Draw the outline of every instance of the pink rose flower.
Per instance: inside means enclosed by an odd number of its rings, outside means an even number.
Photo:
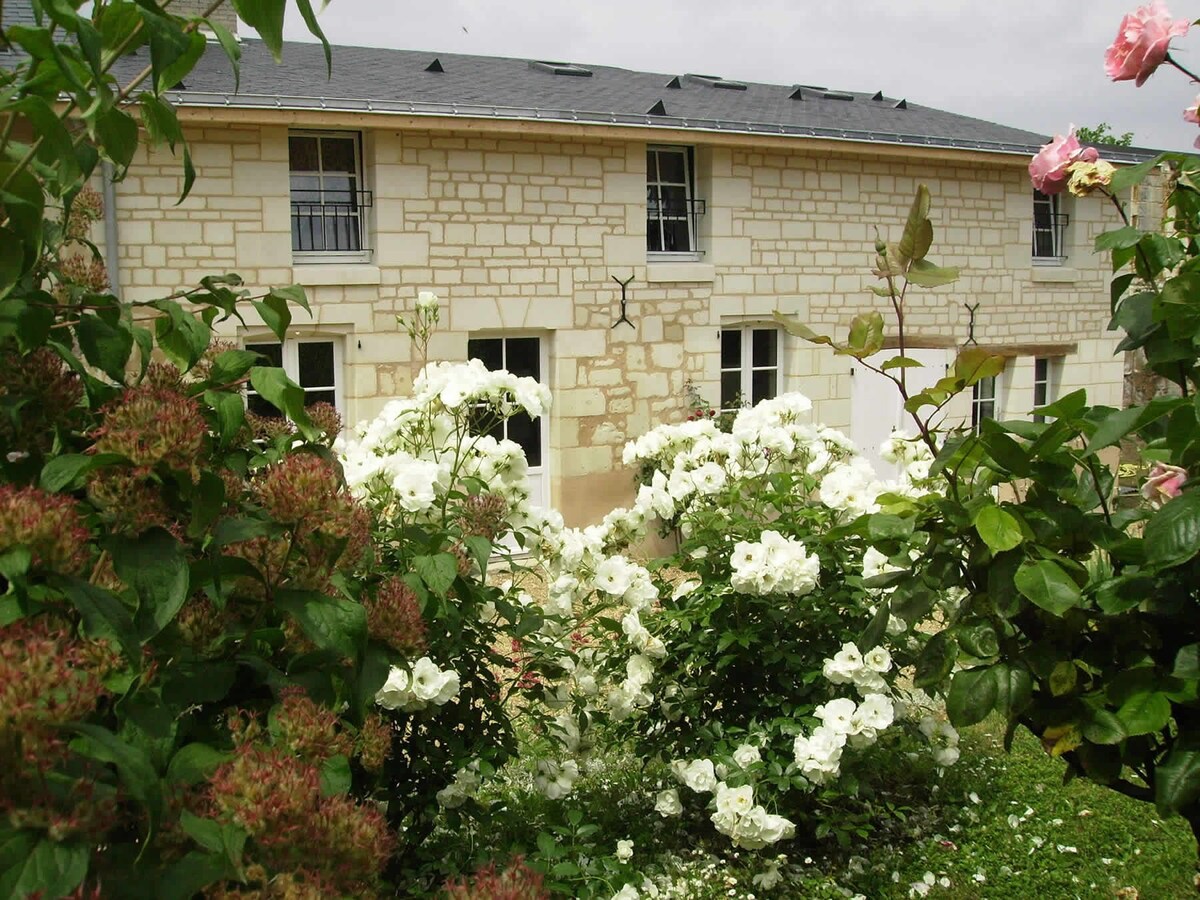
[[[1197,96],[1192,105],[1185,109],[1183,116],[1184,120],[1196,124],[1200,124],[1200,96]],[[1200,136],[1194,141],[1194,146],[1200,149]]]
[[[1070,174],[1070,166],[1076,162],[1095,162],[1100,156],[1094,148],[1083,148],[1076,137],[1073,125],[1067,136],[1058,135],[1033,157],[1029,165],[1029,173],[1034,188],[1045,194],[1058,194],[1066,188]]]
[[[1140,87],[1165,59],[1171,39],[1185,35],[1189,26],[1188,20],[1173,20],[1163,0],[1154,0],[1148,5],[1139,7],[1124,17],[1114,41],[1105,53],[1105,72],[1113,81],[1132,80]]]
[[[1142,496],[1156,507],[1180,495],[1181,489],[1188,479],[1187,471],[1180,467],[1168,464],[1156,462],[1141,489]]]

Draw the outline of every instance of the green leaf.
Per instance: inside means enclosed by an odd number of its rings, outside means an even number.
[[[332,76],[332,59],[330,46],[320,26],[310,0],[296,0],[298,8],[309,32],[322,43],[327,69],[327,78]]]
[[[184,310],[178,302],[167,300],[153,301],[149,306],[167,314],[155,319],[155,331],[159,347],[182,372],[190,371],[207,350],[212,338],[211,328],[197,316]]]
[[[774,320],[788,333],[813,343],[833,346],[833,340],[827,336],[818,334],[807,326],[794,320],[791,315],[775,310],[773,314]]]
[[[1100,420],[1087,445],[1084,453],[1094,453],[1103,448],[1117,443],[1131,432],[1141,428],[1169,414],[1177,408],[1187,404],[1187,399],[1166,397],[1153,400],[1144,407],[1131,407],[1109,413]]]
[[[888,371],[898,368],[909,368],[924,367],[924,364],[917,360],[909,357],[898,355],[884,362],[880,367],[882,371]]]
[[[997,376],[1005,370],[1005,358],[992,354],[981,348],[972,347],[961,350],[954,362],[954,378],[962,381],[968,388],[984,378]]]
[[[114,382],[123,383],[125,378],[125,368],[133,348],[133,336],[129,329],[122,325],[112,325],[92,313],[83,313],[75,326],[76,338],[87,362],[107,374]]]
[[[1193,558],[1200,550],[1200,491],[1187,491],[1180,496],[1167,502],[1154,515],[1146,525],[1143,542],[1148,562],[1160,568],[1177,566]]]
[[[905,224],[902,236],[897,246],[898,261],[903,264],[918,258],[917,249],[919,242],[923,240],[922,233],[928,222],[928,215],[930,207],[930,194],[926,185],[919,184]],[[932,231],[930,230],[928,242],[932,243]],[[928,243],[924,248],[928,251]]]
[[[208,378],[209,383],[215,386],[224,386],[232,384],[243,378],[250,369],[262,358],[260,354],[251,351],[241,350],[226,350],[216,355],[213,359]]]
[[[973,524],[978,534],[994,553],[1012,549],[1022,543],[1023,536],[1019,521],[1012,515],[998,506],[988,504],[980,509],[974,518]]]
[[[62,897],[72,892],[83,880],[87,873],[91,850],[86,843],[58,843],[48,838],[42,838],[28,855],[7,871],[0,874],[0,897],[22,898],[34,896],[53,898]]]
[[[218,444],[221,449],[226,449],[234,442],[245,423],[245,403],[241,394],[224,391],[205,391],[204,396],[205,401],[216,413],[218,425],[217,433],[219,438]]]
[[[933,288],[950,284],[958,280],[960,276],[960,271],[958,267],[940,267],[935,265],[927,260],[922,259],[914,261],[905,276],[909,283],[928,288]]]
[[[227,859],[221,854],[192,851],[167,868],[160,879],[156,899],[161,900],[191,900],[197,895],[203,893],[203,889],[215,883],[241,878],[239,872],[231,867]]]
[[[82,486],[84,477],[94,469],[123,461],[124,457],[114,454],[66,454],[51,458],[43,468],[39,477],[39,485],[43,490],[54,493],[66,490],[74,490]]]
[[[1134,695],[1125,700],[1116,714],[1128,736],[1157,733],[1166,727],[1171,718],[1172,712],[1170,700],[1163,694],[1158,692],[1143,692]]]
[[[315,440],[318,436],[304,406],[305,391],[290,379],[282,368],[275,367],[255,366],[250,371],[250,385],[262,397],[282,412],[291,420],[306,439]]]
[[[957,657],[958,647],[956,642],[950,639],[946,632],[940,632],[932,637],[926,644],[917,660],[914,683],[919,688],[939,686],[951,672]]]
[[[139,664],[141,657],[141,646],[134,632],[133,622],[129,611],[117,596],[109,591],[76,578],[55,576],[50,582],[62,591],[80,613],[87,633],[92,636],[113,639],[120,645],[130,663]]]
[[[1104,745],[1112,745],[1119,744],[1128,736],[1121,721],[1114,713],[1109,710],[1100,708],[1092,711],[1092,718],[1083,728],[1082,733],[1085,739],[1093,743]]]
[[[1086,390],[1080,389],[1065,395],[1048,405],[1040,408],[1040,412],[1048,418],[1070,419],[1079,415],[1086,406]]]
[[[851,322],[847,344],[844,351],[860,359],[870,356],[882,349],[884,324],[881,314],[875,310],[869,313],[856,315]]]
[[[167,780],[190,786],[206,781],[220,765],[232,758],[231,754],[219,751],[203,743],[194,742],[185,745],[176,752],[169,763],[166,776]]]
[[[436,595],[442,597],[446,595],[457,576],[457,560],[453,555],[446,553],[418,556],[413,559],[413,569],[429,589]]]
[[[241,870],[244,847],[248,836],[242,828],[229,823],[222,823],[197,816],[185,809],[180,815],[180,823],[184,831],[203,848],[224,857],[233,871]]]
[[[285,302],[299,306],[307,312],[311,314],[311,310],[304,287],[299,284],[294,284],[285,286],[277,286],[270,289],[269,296],[277,298]]]
[[[329,597],[310,591],[282,590],[276,600],[277,605],[296,619],[306,634],[319,648],[332,650],[347,659],[357,659],[366,644],[366,609],[360,604],[343,598]]]
[[[280,341],[284,341],[292,318],[290,307],[287,301],[272,292],[266,296],[262,301],[252,300],[251,305],[258,312],[264,323]]]
[[[1078,605],[1081,595],[1080,587],[1055,561],[1044,560],[1028,561],[1021,564],[1017,571],[1014,582],[1019,592],[1035,605],[1057,616],[1061,616],[1069,609]]]
[[[1166,759],[1156,767],[1154,781],[1156,806],[1161,813],[1165,815],[1192,807],[1200,796],[1200,751],[1175,746],[1171,750]]]
[[[147,841],[156,832],[163,808],[163,799],[161,785],[158,775],[145,752],[125,742],[103,727],[81,723],[75,723],[66,727],[82,736],[72,742],[72,749],[84,756],[103,762],[114,764],[125,787],[133,798],[145,808],[149,818]]]
[[[1193,643],[1180,648],[1176,655],[1172,673],[1174,677],[1186,680],[1200,679],[1200,643]]]
[[[282,55],[283,28],[286,0],[231,0],[239,17],[250,27],[256,30],[277,63],[281,61]]]
[[[946,702],[947,713],[954,727],[963,727],[977,724],[987,717],[996,706],[998,687],[995,675],[992,667],[962,670],[954,674]]]
[[[240,75],[241,45],[237,37],[213,17],[207,23],[230,62],[234,77],[234,93],[237,94],[240,90]]]
[[[321,793],[324,797],[347,794],[352,786],[352,777],[349,759],[343,755],[335,755],[327,760],[322,764],[320,773]]]
[[[1127,226],[1103,233],[1096,237],[1094,249],[1098,253],[1120,248],[1127,248],[1136,246],[1144,234],[1141,230],[1131,226]]]
[[[118,180],[123,177],[139,145],[138,125],[131,116],[117,108],[110,108],[97,117],[95,124],[97,137],[106,157],[116,166],[116,176]]]
[[[1161,163],[1164,155],[1160,154],[1135,166],[1119,168],[1114,174],[1109,185],[1109,189],[1112,193],[1117,194],[1139,183]]]
[[[879,646],[884,637],[890,616],[890,608],[888,603],[880,603],[870,622],[860,635],[857,641],[857,646],[870,649]]]
[[[982,623],[969,627],[964,627],[957,630],[956,637],[961,648],[970,655],[979,659],[985,659],[995,656],[999,653],[999,647],[998,638],[994,627],[988,623]]]
[[[163,528],[154,527],[135,538],[117,537],[110,543],[113,565],[118,577],[132,588],[140,601],[138,620],[143,641],[151,639],[172,621],[189,595],[189,571],[187,557],[179,541]]]
[[[139,4],[145,28],[149,35],[150,56],[154,91],[158,94],[174,89],[192,69],[203,54],[206,44],[204,36],[198,31],[186,32],[173,20]]]

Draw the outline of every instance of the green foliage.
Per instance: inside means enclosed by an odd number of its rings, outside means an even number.
[[[1077,127],[1075,133],[1080,142],[1086,144],[1101,144],[1111,146],[1121,146],[1125,147],[1132,146],[1134,138],[1133,132],[1125,132],[1119,135],[1113,132],[1108,122],[1101,122],[1096,127],[1082,126]]]

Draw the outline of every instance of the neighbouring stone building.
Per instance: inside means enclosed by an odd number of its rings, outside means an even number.
[[[924,107],[887,94],[845,93],[815,86],[747,84],[709,76],[641,73],[601,66],[336,46],[331,80],[318,45],[290,43],[278,67],[260,41],[245,40],[238,93],[227,61],[215,46],[172,95],[201,177],[180,205],[181,163],[168,152],[141,153],[115,191],[117,283],[127,300],[151,299],[215,272],[238,271],[250,288],[300,282],[314,305],[311,321],[300,313],[282,347],[262,327],[227,325],[227,336],[277,359],[314,399],[333,399],[349,424],[374,415],[389,398],[405,393],[419,365],[395,315],[411,313],[419,290],[435,290],[443,303],[442,328],[430,347],[433,359],[476,357],[544,380],[555,394],[554,410],[539,423],[514,423],[510,432],[530,453],[537,496],[562,510],[570,524],[589,522],[632,495],[630,473],[620,465],[622,444],[657,424],[685,417],[689,384],[716,406],[796,389],[813,398],[817,419],[847,430],[870,451],[900,419],[898,400],[859,364],[780,333],[770,318],[779,309],[814,327],[843,334],[852,315],[884,303],[868,291],[876,234],[896,239],[919,182],[930,186],[936,232],[933,259],[964,270],[958,284],[910,295],[907,322],[925,378],[940,378],[957,348],[970,339],[1010,356],[1007,371],[949,410],[953,419],[1028,416],[1036,403],[1084,386],[1094,402],[1120,404],[1123,371],[1109,319],[1107,261],[1090,250],[1096,234],[1112,226],[1115,216],[1102,198],[1034,197],[1025,166],[1046,137]]]

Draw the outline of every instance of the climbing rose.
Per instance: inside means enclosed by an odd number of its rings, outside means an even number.
[[[1148,5],[1139,7],[1123,18],[1114,41],[1105,53],[1105,72],[1113,81],[1132,80],[1140,87],[1166,58],[1171,38],[1185,35],[1189,26],[1188,20],[1173,20],[1162,0],[1154,0]]]
[[[1070,167],[1077,162],[1094,163],[1100,156],[1094,148],[1083,148],[1076,137],[1073,125],[1067,136],[1058,135],[1035,155],[1029,165],[1029,173],[1034,188],[1048,195],[1060,193],[1066,188],[1070,174]]]
[[[1141,489],[1142,496],[1156,507],[1180,495],[1182,487],[1188,479],[1186,470],[1174,465],[1159,462],[1154,465]]]

